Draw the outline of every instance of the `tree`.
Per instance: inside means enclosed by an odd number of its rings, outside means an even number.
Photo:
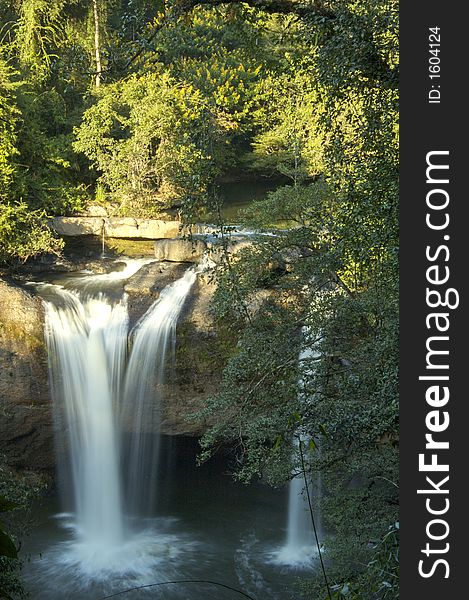
[[[286,73],[275,77],[271,76],[267,81],[267,105],[272,107],[260,133],[256,135],[252,143],[253,149],[253,167],[271,174],[280,174],[290,178],[295,188],[307,180],[315,178],[324,171],[323,160],[327,137],[320,127],[321,109],[320,90],[313,80],[314,74],[305,69],[295,73]]]
[[[0,128],[1,132],[0,141],[0,248],[0,263],[4,264],[18,259],[23,261],[31,256],[35,256],[44,252],[57,252],[61,247],[61,242],[55,238],[47,226],[45,211],[37,210],[32,210],[31,206],[21,199],[21,193],[23,189],[21,168],[19,163],[24,155],[22,151],[22,140],[19,131],[24,117],[20,105],[20,98],[24,88],[24,83],[17,80],[17,73],[0,57]]]
[[[102,72],[101,56],[100,35],[100,28],[98,6],[98,0],[93,0],[93,7],[94,29],[94,46],[95,50],[96,70],[96,77],[95,81],[96,85],[96,88],[99,88],[101,80]]]
[[[14,72],[0,56],[0,201],[5,201],[11,189],[15,172],[14,160],[18,153],[16,145],[17,141],[16,128],[19,112],[15,99],[16,86],[13,80]]]
[[[99,180],[120,203],[123,211],[144,209],[157,211],[169,201],[182,197],[196,199],[204,194],[207,178],[206,172],[211,170],[209,153],[210,142],[218,133],[218,129],[202,95],[190,85],[177,83],[167,75],[152,74],[145,76],[131,78],[125,82],[107,86],[98,102],[85,113],[83,123],[77,130],[77,140],[74,147],[85,154],[101,174]]]

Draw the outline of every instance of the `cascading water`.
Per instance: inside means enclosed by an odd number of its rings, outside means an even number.
[[[183,277],[165,288],[158,299],[136,325],[130,335],[126,295],[121,291],[116,294],[115,283],[126,279],[150,260],[128,261],[123,271],[100,275],[90,275],[74,278],[71,284],[75,289],[69,290],[60,285],[42,284],[38,288],[46,300],[46,338],[49,354],[50,376],[56,420],[58,457],[72,493],[74,518],[69,526],[76,532],[73,540],[51,555],[51,562],[84,574],[92,581],[117,573],[149,574],[161,554],[169,551],[168,536],[157,536],[153,530],[137,531],[127,525],[124,488],[133,490],[130,496],[132,516],[140,515],[145,499],[145,508],[154,503],[159,437],[159,407],[167,350],[175,341],[176,324],[186,298],[197,277],[197,268],[188,269]],[[122,444],[121,428],[124,424],[132,433],[129,443]],[[103,286],[111,289],[111,293],[102,292]],[[129,337],[132,342],[129,355],[128,349]],[[123,474],[121,464],[127,465]]]
[[[311,519],[303,475],[299,474],[292,479],[289,485],[288,514],[287,535],[286,552],[295,555],[310,551],[313,543],[313,535]],[[295,438],[297,449],[301,440]]]
[[[46,338],[49,350],[51,381],[53,386],[58,424],[58,434],[68,431],[69,461],[77,523],[81,538],[92,551],[99,551],[122,542],[124,529],[122,513],[119,468],[119,457],[114,410],[119,376],[122,372],[126,351],[128,318],[125,300],[111,306],[102,296],[88,298],[82,302],[78,295],[64,290],[57,290],[63,306],[57,306],[50,302],[46,303]]]
[[[134,514],[147,514],[155,505],[156,483],[159,447],[159,437],[160,405],[165,373],[168,350],[175,347],[176,324],[186,298],[197,277],[197,270],[189,269],[183,277],[163,290],[158,301],[152,306],[137,324],[132,332],[132,349],[126,374],[123,407],[123,421],[130,426],[131,434],[128,446],[126,470],[127,496],[130,509]]]
[[[276,555],[279,562],[293,566],[303,566],[309,564],[313,558],[317,556],[318,550],[315,538],[309,501],[314,502],[319,496],[321,492],[321,479],[320,474],[316,475],[312,482],[308,482],[308,492],[307,492],[303,473],[296,473],[289,483],[288,498],[287,535],[286,543]],[[321,537],[322,527],[321,511],[313,506],[316,529],[319,537]],[[294,439],[294,455],[299,454],[299,445],[307,446],[307,439],[301,436]]]

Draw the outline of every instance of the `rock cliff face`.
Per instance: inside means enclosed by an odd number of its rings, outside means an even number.
[[[220,383],[222,371],[228,356],[233,351],[233,340],[226,337],[215,324],[210,308],[213,295],[215,291],[215,285],[209,282],[203,275],[199,275],[178,324],[174,373],[174,381],[169,377],[165,389],[162,413],[161,432],[174,435],[201,435],[206,429],[208,423],[189,417],[204,407],[208,398],[216,393]]]
[[[36,470],[52,469],[54,464],[53,451],[53,428],[47,377],[47,359],[44,346],[43,329],[44,316],[41,301],[15,285],[0,279],[0,455],[4,454],[9,465]]]
[[[166,382],[164,386],[160,430],[162,434],[177,435],[200,435],[205,430],[205,424],[189,417],[194,413],[203,408],[208,397],[215,393],[220,381],[222,367],[226,356],[226,344],[218,335],[210,307],[215,288],[203,275],[199,275],[185,304],[177,326],[176,350],[174,364],[169,359],[166,368]],[[131,324],[135,323],[156,298],[164,287],[179,278],[189,266],[185,263],[152,263],[144,267],[126,283],[125,290],[128,295],[128,305]]]
[[[0,460],[16,468],[38,471],[53,470],[55,465],[52,408],[48,382],[47,358],[43,335],[44,314],[41,300],[13,283],[0,279]],[[206,424],[188,419],[189,415],[202,408],[206,399],[216,391],[227,348],[216,333],[210,310],[210,301],[216,288],[200,275],[187,301],[177,329],[177,342],[174,373],[168,372],[168,382],[165,386],[165,398],[162,410],[161,433],[173,435],[199,435]],[[126,282],[125,289],[129,297],[129,310],[131,322],[135,322],[158,296],[164,287],[182,275],[188,265],[177,263],[152,263],[144,267]]]

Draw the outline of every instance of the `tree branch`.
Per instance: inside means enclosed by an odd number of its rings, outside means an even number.
[[[197,6],[205,6],[214,7],[223,5],[238,4],[244,4],[271,14],[294,14],[302,18],[317,16],[330,19],[335,19],[335,14],[331,11],[323,7],[322,2],[319,0],[311,4],[307,4],[293,0],[177,0],[171,8],[164,14],[159,23],[155,25],[151,34],[146,41],[146,45],[141,47],[127,62],[119,71],[125,71],[141,55],[163,27],[172,21],[176,21],[179,17],[191,11]]]

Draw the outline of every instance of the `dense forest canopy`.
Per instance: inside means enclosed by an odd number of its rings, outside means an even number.
[[[261,237],[234,258],[228,248],[214,275],[219,283],[215,306],[218,318],[238,341],[225,370],[222,388],[206,409],[214,427],[204,436],[202,461],[222,442],[230,441],[235,450],[238,477],[246,481],[262,475],[278,486],[291,478],[292,439],[302,434],[296,466],[309,472],[322,470],[325,490],[322,507],[331,536],[325,541],[330,587],[335,598],[397,598],[397,489],[398,149],[398,8],[396,0],[251,0],[247,2],[196,0],[0,0],[0,260],[5,264],[47,252],[60,252],[61,242],[47,229],[47,216],[73,214],[91,204],[103,204],[111,215],[159,216],[175,205],[185,222],[197,222],[204,213],[219,214],[218,184],[241,173],[246,178],[280,177],[283,183],[264,200],[253,203],[242,219],[258,229],[278,227],[277,235]],[[304,583],[305,597],[327,598],[323,579]],[[298,364],[298,355],[302,344],[318,350]],[[224,235],[226,223],[217,223]]]

